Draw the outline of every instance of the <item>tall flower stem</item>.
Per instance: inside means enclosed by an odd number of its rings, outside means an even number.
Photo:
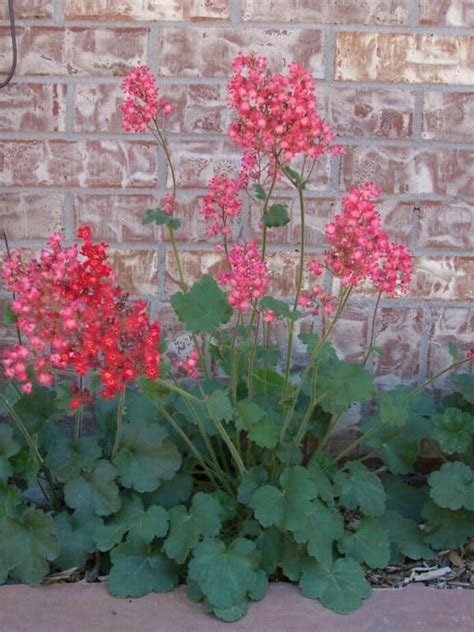
[[[370,338],[367,350],[362,361],[362,366],[365,366],[371,354],[375,338],[375,333],[376,317],[382,294],[382,292],[379,292],[374,309],[372,317]]]
[[[116,424],[116,431],[114,443],[111,455],[112,460],[116,457],[120,444],[122,432],[123,422],[123,417],[125,410],[125,395],[126,391],[125,386],[120,395],[119,402],[117,411]]]
[[[222,423],[218,418],[213,416],[211,418],[224,442],[225,442],[241,474],[246,473],[246,469],[239,452],[225,429]]]
[[[265,199],[262,211],[262,218],[264,219],[267,213],[269,204],[276,182],[278,172],[277,169],[277,162],[275,162],[272,178],[268,192]],[[263,222],[262,245],[262,251],[261,258],[263,262],[266,254],[267,238],[267,226]]]

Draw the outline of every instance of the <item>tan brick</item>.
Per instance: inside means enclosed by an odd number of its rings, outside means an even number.
[[[416,149],[401,147],[350,147],[343,158],[342,181],[346,188],[371,180],[381,187],[383,194],[398,194],[402,193],[419,194],[431,193],[443,195],[451,195],[474,196],[474,182],[466,165],[472,164],[474,152],[470,150],[426,149]]]
[[[14,12],[16,20],[37,18],[40,19],[51,18],[53,14],[53,8],[54,0],[15,0],[14,5]],[[3,1],[0,5],[0,19],[5,20],[9,19],[8,3]]]
[[[134,143],[110,141],[71,141],[54,140],[50,141],[0,141],[0,183],[4,186],[46,186],[81,187],[87,186],[100,187],[144,187],[156,185],[157,179],[157,168],[156,149],[153,143]]]
[[[60,194],[11,194],[5,193],[0,196],[0,237],[5,231],[9,239],[44,239],[49,237],[52,232],[63,229],[63,200]]]
[[[420,23],[424,25],[435,26],[474,27],[474,2],[471,0],[420,0]]]
[[[411,285],[409,296],[415,298],[421,298],[429,300],[452,300],[469,301],[474,299],[474,258],[462,257],[451,257],[428,256],[424,257],[415,257],[414,262],[415,275]]]
[[[10,84],[0,91],[0,130],[5,131],[45,131],[65,131],[66,86],[61,84]]]
[[[419,359],[420,339],[423,329],[423,309],[399,308],[382,308],[378,314],[375,331],[376,335],[375,345],[382,348],[383,354],[372,353],[372,363],[375,373],[381,377],[380,381],[387,384],[396,383],[400,380],[412,381],[416,379],[419,368]]]
[[[76,75],[111,76],[124,75],[134,66],[146,60],[147,40],[148,29],[120,28],[114,29],[77,27],[64,29],[53,27],[25,27],[17,29],[18,49],[18,75],[48,75],[59,76]],[[11,53],[10,32],[7,27],[0,27],[0,68],[9,68]]]
[[[431,310],[432,318],[432,324],[430,330],[428,357],[428,375],[432,376],[452,364],[453,360],[449,352],[448,342],[453,342],[459,345],[462,355],[466,354],[472,346],[474,337],[474,310],[465,308],[444,307]],[[436,382],[436,386],[452,392],[453,388],[449,374]],[[465,365],[461,370],[466,371],[469,367]]]
[[[110,250],[110,256],[114,270],[117,275],[117,282],[128,294],[138,294],[144,296],[155,296],[158,290],[158,257],[156,253],[152,251],[148,251],[128,250],[118,251]]]
[[[81,18],[88,19],[111,20],[115,19],[124,20],[130,19],[135,20],[178,20],[227,19],[229,15],[229,0],[66,0],[65,9],[65,18],[74,19]]]
[[[340,88],[324,86],[316,88],[321,113],[332,127],[336,135],[349,138],[359,137],[394,138],[407,138],[412,136],[413,132],[414,100],[414,93],[404,90],[380,89],[359,89],[348,87]]]
[[[460,36],[439,36],[419,34],[340,32],[337,36],[336,67],[336,80],[351,81],[374,81],[455,84],[474,85],[474,46],[472,38]]]
[[[474,140],[474,93],[445,93],[431,92],[424,95],[423,126],[423,138],[430,139],[467,142]]]
[[[472,203],[461,201],[439,202],[423,201],[419,203],[420,213],[420,231],[418,239],[418,245],[423,248],[470,249],[474,252],[474,208]]]
[[[269,57],[273,69],[280,71],[288,64],[297,60],[301,65],[309,68],[319,78],[323,73],[323,57],[322,53],[323,35],[321,31],[297,29],[286,30],[282,29],[246,29],[214,28],[186,28],[162,27],[159,43],[159,61],[160,73],[165,76],[209,77],[227,77],[232,74],[231,61],[239,51],[251,50],[259,54]]]
[[[275,0],[242,0],[242,16],[244,20],[249,20],[275,22],[299,22],[340,24],[341,23],[381,24],[406,24],[408,16],[408,0],[346,0],[342,2],[334,0]]]

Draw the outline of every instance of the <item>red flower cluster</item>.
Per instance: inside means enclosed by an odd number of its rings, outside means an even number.
[[[221,285],[230,287],[228,298],[230,305],[235,309],[239,311],[245,311],[251,308],[253,301],[263,296],[266,292],[270,283],[267,265],[261,258],[255,241],[251,241],[243,244],[235,244],[229,253],[228,259],[231,269],[229,272],[223,272],[218,275],[218,280]]]
[[[242,204],[239,198],[239,186],[235,179],[227,177],[225,174],[218,174],[211,179],[208,185],[208,193],[204,198],[201,213],[205,220],[212,222],[207,228],[206,232],[208,236],[214,236],[220,233],[227,238],[230,234],[230,227],[228,223],[229,218],[233,218],[239,215],[241,211]]]
[[[7,378],[15,378],[22,383],[22,390],[27,393],[31,391],[32,386],[26,368],[32,364],[36,378],[41,385],[52,385],[54,369],[71,370],[82,376],[91,370],[100,372],[102,385],[101,397],[112,398],[140,375],[145,374],[150,380],[158,377],[160,327],[158,323],[150,323],[146,312],[147,304],[143,301],[126,302],[126,295],[115,283],[113,272],[107,260],[107,243],[93,244],[90,227],[84,226],[78,230],[78,236],[84,242],[80,251],[77,245],[62,248],[59,233],[53,234],[38,259],[25,264],[17,250],[4,262],[3,277],[8,288],[16,294],[11,308],[16,315],[19,329],[28,339],[27,343],[5,351],[2,362]],[[73,394],[72,408],[77,408],[80,395],[76,389]]]
[[[193,379],[199,379],[201,373],[199,367],[199,354],[197,350],[193,349],[184,361],[177,361],[175,365],[177,369],[181,369],[187,376]]]
[[[125,131],[129,131],[142,132],[146,130],[150,121],[154,119],[160,113],[167,115],[172,112],[172,106],[166,99],[158,99],[158,90],[155,84],[155,78],[147,66],[138,66],[125,78],[122,84],[122,88],[127,97],[123,103],[121,109],[123,116],[123,127]]]
[[[408,248],[403,245],[391,242],[387,234],[381,227],[381,219],[372,200],[379,198],[380,192],[370,183],[366,183],[363,188],[353,188],[343,201],[343,212],[339,214],[326,227],[326,239],[331,245],[331,249],[325,253],[325,264],[336,276],[341,278],[343,284],[351,284],[356,285],[366,280],[370,279],[379,291],[393,297],[397,291],[405,292],[412,276],[412,255]]]
[[[266,58],[242,54],[237,55],[233,62],[234,73],[228,85],[230,96],[228,104],[237,114],[229,129],[230,137],[244,149],[268,154],[281,153],[284,160],[289,161],[300,153],[314,158],[326,152],[333,139],[332,130],[318,114],[315,93],[315,84],[310,72],[295,63],[288,66],[288,76],[279,73],[271,75],[267,68],[268,63]],[[336,147],[332,150],[338,154],[341,149]]]

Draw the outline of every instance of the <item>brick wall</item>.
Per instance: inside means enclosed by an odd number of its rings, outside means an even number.
[[[423,378],[449,362],[446,341],[457,339],[466,350],[473,340],[474,256],[474,182],[472,175],[474,148],[474,1],[468,0],[15,0],[18,25],[19,62],[14,82],[0,92],[0,229],[5,228],[12,244],[37,248],[53,229],[62,229],[70,239],[79,223],[90,222],[97,236],[112,242],[115,263],[130,292],[146,295],[168,326],[174,326],[165,297],[175,286],[173,262],[164,232],[140,224],[145,210],[164,194],[168,182],[164,159],[149,137],[122,134],[119,111],[121,77],[136,63],[147,63],[158,76],[162,91],[178,105],[169,125],[171,146],[182,188],[184,227],[180,232],[186,272],[192,277],[218,264],[195,210],[207,181],[217,169],[232,170],[239,158],[225,136],[230,114],[224,107],[231,58],[241,49],[268,55],[277,70],[294,59],[311,69],[317,79],[320,107],[347,150],[346,156],[323,159],[309,192],[308,249],[317,252],[323,250],[322,229],[337,207],[337,199],[348,186],[372,178],[383,190],[381,209],[391,234],[412,247],[416,257],[416,275],[409,298],[383,301],[378,341],[386,352],[374,360],[382,382],[397,375],[409,381]],[[337,346],[351,358],[357,357],[368,336],[367,320],[373,308],[374,296],[358,294],[337,331]],[[291,293],[295,271],[297,224],[274,234],[271,265],[280,293]],[[5,70],[11,61],[6,2],[0,2],[0,67]],[[240,230],[248,237],[256,226],[248,207]],[[4,340],[13,333],[0,329]]]

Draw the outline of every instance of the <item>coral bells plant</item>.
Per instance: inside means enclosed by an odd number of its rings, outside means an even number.
[[[358,183],[343,197],[341,209],[326,226],[324,249],[318,254],[305,252],[306,190],[319,159],[326,153],[341,153],[329,125],[319,116],[311,73],[293,62],[284,73],[272,73],[265,58],[240,53],[234,61],[228,104],[234,116],[228,134],[242,152],[239,172],[215,172],[198,209],[221,260],[215,275],[205,274],[191,286],[184,274],[176,232],[180,225],[181,199],[165,129],[173,105],[160,95],[149,68],[140,65],[124,81],[123,126],[130,133],[151,132],[168,164],[171,186],[163,195],[162,207],[147,210],[143,221],[166,227],[178,275],[178,290],[170,296],[170,303],[189,340],[188,352],[177,356],[158,322],[151,322],[145,301],[128,299],[111,269],[105,243],[95,243],[90,227],[81,226],[72,245],[54,233],[37,258],[27,260],[19,250],[7,254],[2,277],[13,298],[5,316],[17,328],[19,343],[3,351],[2,364],[6,380],[0,395],[0,413],[12,423],[0,423],[0,578],[39,584],[48,573],[74,568],[88,576],[107,575],[111,592],[118,597],[136,597],[186,584],[189,597],[226,622],[237,620],[247,612],[250,601],[263,598],[270,580],[297,583],[303,594],[342,614],[357,608],[371,592],[368,570],[413,560],[430,560],[437,550],[461,547],[474,535],[474,381],[469,369],[474,348],[465,355],[451,342],[452,364],[420,386],[377,389],[368,366],[376,348],[377,310],[380,302],[409,292],[413,258],[407,246],[393,242],[384,228],[376,205],[381,193],[373,183]],[[277,231],[295,219],[287,206],[273,200],[286,186],[297,198],[300,231],[294,286],[289,297],[272,297],[272,267],[267,246],[270,231]],[[330,339],[356,288],[369,289],[376,295],[368,346],[361,345],[361,362],[348,362],[339,356]],[[358,437],[338,452],[330,441],[354,403],[362,410]],[[250,240],[234,239],[247,200],[259,209],[259,233]],[[422,445],[439,457],[438,467],[411,480]],[[429,387],[449,370],[454,392],[442,397]],[[271,343],[286,333],[286,346]]]

